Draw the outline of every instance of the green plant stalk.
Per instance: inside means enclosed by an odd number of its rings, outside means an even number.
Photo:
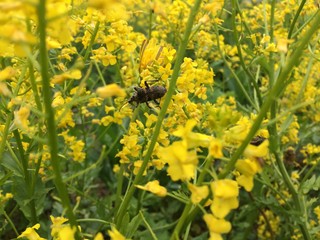
[[[295,208],[294,210],[300,213],[300,215],[303,219],[305,221],[298,221],[298,224],[300,228],[305,240],[310,240],[312,239],[308,230],[308,225],[307,227],[308,221],[308,217],[305,204],[304,203],[303,197],[302,193],[300,197],[298,192],[294,186],[286,169],[282,160],[279,156],[277,152],[273,151],[273,153],[276,159],[276,161],[280,171],[285,183],[287,186],[293,198],[293,200]]]
[[[166,112],[170,103],[176,87],[177,78],[178,78],[180,70],[180,65],[182,64],[184,56],[192,29],[193,23],[202,1],[200,0],[196,0],[191,10],[184,35],[181,43],[178,50],[172,76],[168,90],[163,104],[156,123],[152,137],[150,141],[150,144],[145,157],[139,171],[136,176],[133,183],[125,196],[123,201],[120,207],[117,215],[115,220],[117,228],[119,229],[121,225],[121,221],[126,212],[127,208],[135,190],[135,186],[141,182],[143,174],[147,166],[150,159],[159,135],[163,119],[164,119]]]
[[[10,217],[6,212],[7,211],[4,211],[2,212],[5,217],[5,218],[9,223],[15,233],[18,238],[19,234],[15,226]]]
[[[286,63],[283,68],[282,68],[277,80],[274,85],[270,91],[268,96],[266,100],[262,106],[260,111],[247,136],[239,147],[232,156],[229,162],[225,168],[224,171],[219,174],[220,179],[224,178],[234,169],[234,165],[258,130],[272,103],[277,100],[277,98],[281,92],[287,84],[287,79],[293,68],[297,64],[302,53],[305,47],[308,43],[314,33],[319,29],[320,23],[320,16],[319,11],[314,20],[311,24],[311,27],[305,32],[300,41],[299,45],[288,59]],[[275,147],[270,140],[270,148]]]
[[[232,0],[232,14],[233,36],[236,43],[237,50],[240,61],[240,63],[245,72],[248,76],[250,80],[250,81],[254,88],[256,92],[258,99],[259,104],[263,103],[262,102],[262,100],[258,85],[253,75],[246,66],[242,53],[242,50],[240,45],[238,32],[236,26],[236,15],[238,10],[237,5],[238,7],[238,1],[236,0]],[[253,106],[257,111],[257,106],[253,105]],[[251,101],[249,102],[252,104],[255,102]]]
[[[39,52],[41,69],[41,73],[43,92],[43,98],[45,109],[45,117],[48,134],[48,144],[50,148],[51,159],[51,163],[54,173],[54,182],[60,196],[63,205],[66,210],[67,216],[71,225],[71,226],[75,226],[76,231],[75,235],[76,239],[80,239],[80,235],[75,216],[72,210],[66,187],[62,179],[60,167],[60,163],[58,155],[58,141],[56,132],[55,117],[54,111],[51,105],[52,99],[51,91],[50,86],[50,80],[48,72],[48,58],[46,46],[46,16],[45,18],[46,10],[46,0],[40,0],[37,9],[38,20],[39,24],[38,28],[39,34]]]
[[[100,22],[98,21],[94,29],[89,45],[87,48],[83,59],[84,63],[86,62],[92,49],[92,47],[93,45],[98,32],[100,24]]]
[[[192,209],[193,204],[190,200],[187,205],[186,205],[181,217],[179,219],[174,231],[175,232],[179,233],[183,228],[185,226],[189,224],[194,218],[197,214],[199,212],[200,208],[196,206]],[[213,158],[209,156],[208,156],[204,166],[197,180],[197,185],[199,185],[203,182],[208,171],[207,171],[211,165]],[[175,239],[179,239],[179,235],[172,235],[171,239],[173,240]]]
[[[2,140],[0,144],[0,165],[3,159],[3,155],[5,148],[5,144],[6,146],[7,139],[9,132],[10,125],[12,121],[13,115],[13,113],[8,113],[6,120],[5,127],[4,126],[2,137],[1,135]]]
[[[298,18],[299,17],[302,10],[306,2],[306,0],[302,0],[296,13],[292,22],[290,26],[290,30],[289,31],[287,39],[288,38],[289,40],[292,36],[293,31]]]
[[[25,156],[25,155],[19,131],[17,129],[13,131],[14,136],[16,140],[17,145],[20,157],[20,160],[22,164],[24,175],[24,177],[25,183],[27,187],[28,197],[31,199],[28,205],[30,210],[31,216],[31,222],[33,225],[37,223],[37,219],[35,203],[35,199],[33,198],[34,192],[33,193],[34,187],[35,186],[32,186],[34,183],[30,177],[30,175],[28,171],[28,160]]]

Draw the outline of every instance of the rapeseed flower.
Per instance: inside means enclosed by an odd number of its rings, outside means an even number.
[[[160,161],[161,160],[165,162],[169,165],[167,170],[168,174],[173,181],[183,180],[181,181],[188,180],[194,178],[195,172],[198,162],[197,156],[195,150],[188,151],[188,148],[185,142],[181,141],[178,141],[165,148],[161,148],[159,152]]]
[[[219,180],[212,182],[210,186],[214,196],[213,201],[210,208],[212,212],[216,217],[220,218],[224,218],[230,211],[230,210],[235,209],[237,208],[239,204],[238,199],[239,191],[238,184],[236,181],[228,179],[222,179],[224,180]]]
[[[209,229],[210,235],[210,240],[223,240],[221,234],[230,232],[231,228],[231,223],[223,219],[216,218],[214,215],[210,214],[205,214],[203,217],[203,218],[207,225]]]
[[[124,240],[126,239],[116,228],[112,226],[111,229],[112,230],[108,230],[108,234],[110,235],[111,240]]]
[[[208,196],[209,192],[209,190],[208,186],[197,186],[190,183],[188,183],[188,189],[190,190],[191,194],[191,202],[194,204],[200,203],[200,201],[204,199]]]
[[[160,185],[158,180],[154,180],[149,182],[143,186],[139,185],[136,185],[137,188],[144,190],[149,191],[156,195],[160,197],[165,197],[167,194],[167,189],[164,187]]]
[[[173,135],[179,137],[180,137],[186,142],[189,149],[192,148],[199,146],[204,147],[208,147],[212,138],[213,137],[204,134],[191,132],[193,131],[192,130],[196,125],[197,124],[196,120],[192,119],[191,119],[186,122],[185,126],[179,126],[177,130],[173,132]]]
[[[253,187],[253,183],[254,177],[257,173],[261,172],[262,170],[260,163],[255,159],[245,159],[243,160],[238,160],[235,166],[238,171],[239,171],[241,175],[236,178],[237,181],[239,185],[244,187],[246,191],[250,192],[251,191]]]
[[[28,227],[23,233],[18,236],[18,238],[22,238],[23,237],[28,239],[29,240],[45,240],[45,238],[40,237],[36,231],[34,230],[38,230],[40,228],[40,224],[38,223],[36,224],[32,227]]]
[[[97,88],[96,93],[97,93],[99,97],[104,98],[112,97],[117,96],[122,97],[126,96],[126,94],[124,90],[118,85],[114,83],[113,84],[109,84],[103,87],[101,87]],[[108,113],[107,111],[106,113]]]
[[[20,109],[14,112],[14,122],[15,126],[24,130],[28,129],[29,123],[28,116],[29,118],[30,113],[30,109],[27,107],[21,107]]]

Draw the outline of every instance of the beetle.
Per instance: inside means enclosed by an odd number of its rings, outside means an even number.
[[[151,88],[145,80],[145,88],[138,87],[134,87],[135,92],[134,93],[128,101],[129,103],[133,105],[134,102],[137,103],[137,107],[140,103],[146,103],[149,108],[150,108],[149,104],[148,103],[149,101],[153,101],[157,104],[159,105],[159,102],[156,100],[161,98],[166,94],[167,90],[165,87],[161,86],[151,86]]]

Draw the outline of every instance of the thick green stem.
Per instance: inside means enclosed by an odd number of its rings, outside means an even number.
[[[183,39],[180,45],[177,53],[177,57],[175,63],[172,76],[168,90],[165,99],[158,117],[157,123],[156,123],[147,153],[146,154],[140,169],[135,178],[134,181],[126,195],[119,209],[118,213],[116,217],[116,224],[118,229],[121,225],[121,221],[127,210],[127,208],[135,190],[135,186],[141,182],[143,173],[145,170],[153,152],[161,128],[162,122],[165,116],[167,110],[170,103],[176,87],[177,78],[178,78],[180,70],[180,65],[182,64],[185,53],[189,39],[191,33],[194,20],[197,13],[201,4],[201,0],[196,0],[194,5],[190,13]]]
[[[60,161],[58,155],[58,142],[56,130],[55,117],[54,110],[51,105],[52,101],[52,95],[50,85],[50,78],[48,72],[48,58],[46,46],[46,13],[46,0],[39,0],[38,10],[39,34],[40,41],[39,45],[40,55],[39,53],[40,59],[41,73],[43,92],[43,100],[45,108],[45,115],[46,125],[48,133],[48,144],[50,148],[51,159],[51,163],[54,173],[54,182],[60,196],[62,204],[66,208],[67,216],[71,225],[76,227],[76,238],[80,240],[79,228],[78,230],[76,219],[73,213],[68,195],[67,189],[62,179],[60,167]]]

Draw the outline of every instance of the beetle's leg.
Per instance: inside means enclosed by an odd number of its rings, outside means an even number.
[[[147,100],[146,102],[146,106],[147,105],[149,109],[152,109],[149,104]]]
[[[147,82],[148,81],[145,81],[145,85],[148,90],[150,88]]]
[[[153,101],[158,105],[160,105],[160,102],[155,99]]]

